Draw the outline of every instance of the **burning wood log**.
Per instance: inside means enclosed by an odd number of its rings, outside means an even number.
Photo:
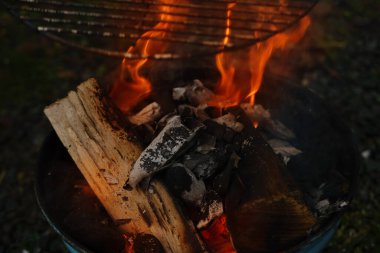
[[[123,189],[124,182],[128,179],[133,165],[141,153],[141,147],[123,129],[116,118],[106,118],[109,114],[108,110],[112,110],[112,117],[118,114],[101,94],[101,90],[94,79],[90,79],[79,86],[76,91],[69,92],[68,96],[47,107],[44,111],[53,126],[59,137],[95,193],[115,222],[119,224],[122,231],[129,234],[152,234],[161,242],[166,252],[204,252],[205,248],[192,223],[185,217],[161,182],[153,179],[147,192],[139,188]]]

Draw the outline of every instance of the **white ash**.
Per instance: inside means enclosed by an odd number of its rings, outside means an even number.
[[[339,208],[343,208],[349,205],[349,202],[347,201],[340,200],[336,202],[336,203]]]
[[[327,199],[325,199],[318,202],[315,207],[319,213],[321,215],[327,217],[333,213],[336,212],[340,211],[344,208],[349,205],[349,201],[345,200],[338,200],[333,203],[332,203]]]
[[[186,201],[198,205],[201,203],[202,199],[206,192],[206,188],[205,184],[202,180],[198,180],[196,176],[188,169],[184,167],[189,176],[191,177],[192,183],[190,187],[190,191],[186,191],[182,192],[181,197]]]
[[[186,101],[186,100],[192,105],[197,106],[202,104],[206,104],[214,95],[212,91],[205,87],[201,81],[196,79],[197,80],[194,80],[192,84],[184,87],[178,87],[174,88],[172,92],[172,96],[175,101]]]
[[[161,108],[158,103],[154,102],[145,107],[139,112],[134,115],[128,117],[128,120],[132,123],[136,125],[141,125],[150,123],[157,119],[161,116]]]
[[[330,203],[328,199],[325,199],[320,201],[316,204],[315,208],[321,213],[326,213],[326,212],[329,208],[330,207]]]
[[[165,164],[187,143],[190,141],[203,126],[204,125],[197,125],[194,129],[190,129],[182,124],[180,116],[174,116],[168,120],[167,124],[157,136],[141,154],[134,165],[129,176],[128,184],[133,187],[134,187],[144,178],[163,169]]]
[[[172,98],[176,101],[184,101],[186,98],[186,93],[187,87],[175,87],[177,88],[173,88],[172,93]]]
[[[236,120],[236,116],[231,113],[228,113],[224,115],[215,119],[212,119],[218,124],[226,126],[230,128],[236,132],[240,132],[244,129],[244,125]]]
[[[275,153],[281,155],[285,164],[287,164],[290,160],[291,157],[298,155],[302,153],[302,151],[293,146],[288,142],[278,139],[272,139],[267,141]]]
[[[214,219],[218,217],[223,214],[224,210],[223,209],[223,204],[222,202],[217,200],[214,200],[206,206],[203,206],[202,208],[203,210],[201,211],[206,212],[207,210],[207,216],[203,219],[200,220],[197,224],[197,228],[200,229],[206,226]]]

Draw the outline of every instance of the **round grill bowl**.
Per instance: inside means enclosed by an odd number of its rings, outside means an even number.
[[[52,132],[46,139],[42,147],[35,182],[35,189],[38,202],[43,214],[51,226],[62,238],[71,252],[119,252],[123,250],[124,239],[89,188],[83,177],[56,135]],[[297,137],[297,147],[301,147],[305,154],[314,154],[306,159],[297,160],[293,163],[304,166],[303,170],[292,168],[292,164],[288,165],[289,169],[297,182],[297,176],[307,176],[310,170],[316,174],[331,175],[338,173],[348,182],[349,188],[347,193],[338,197],[350,203],[356,189],[359,164],[359,158],[356,143],[349,127],[318,96],[306,88],[275,80],[267,80],[257,98],[257,102],[270,110],[272,116],[280,120],[288,127],[293,130]],[[318,228],[314,231],[303,241],[286,250],[286,252],[309,253],[316,253],[321,251],[327,244],[336,230],[344,212],[344,208],[333,213],[319,224]],[[314,179],[322,182],[333,183],[329,177],[317,179],[311,174]],[[304,186],[300,184],[301,191]],[[321,173],[326,169],[327,173]]]

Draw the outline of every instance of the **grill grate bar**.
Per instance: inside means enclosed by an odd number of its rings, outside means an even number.
[[[127,3],[138,6],[141,5],[146,6],[147,4],[155,6],[161,6],[172,7],[178,9],[191,9],[206,10],[214,12],[220,12],[224,14],[226,10],[225,6],[213,6],[190,4],[171,4],[159,3],[150,1],[146,3],[127,0],[118,1],[114,0],[106,2],[98,2],[97,4],[91,3],[65,2],[53,0],[19,0],[20,3],[35,4],[40,4],[58,6],[72,7],[81,8],[88,8],[113,10],[115,11],[122,10],[143,12],[146,13],[146,8],[140,7],[140,9],[131,6],[127,7],[124,5]],[[279,10],[279,12],[273,12],[241,10],[234,11],[239,14],[262,14],[273,15],[294,16],[296,10],[290,11]],[[278,4],[261,3],[259,4],[254,4],[257,6],[266,6],[276,8],[281,8],[286,7],[286,8],[303,10],[303,7],[299,6],[288,5]],[[109,2],[116,2],[117,4],[109,5]],[[162,12],[158,12],[161,14]]]
[[[211,40],[193,41],[189,41],[185,39],[175,38],[176,39],[169,38],[165,38],[153,36],[142,36],[139,34],[131,34],[121,33],[119,34],[107,31],[87,30],[80,30],[70,29],[58,27],[43,27],[41,26],[37,29],[42,32],[70,33],[79,35],[96,36],[101,36],[109,38],[118,38],[129,39],[132,41],[136,41],[137,39],[144,40],[160,41],[164,42],[184,44],[183,43],[191,44],[199,46],[214,47],[223,47],[221,46],[229,47],[234,46],[230,44],[224,45],[221,40]]]
[[[279,32],[283,31],[296,23],[311,10],[317,0],[210,0],[201,2],[196,0],[67,0],[0,0],[0,4],[4,5],[11,13],[19,18],[29,26],[51,38],[68,45],[105,55],[132,58],[176,59],[198,55],[210,55],[221,51],[241,48],[265,40]],[[138,40],[150,40],[168,44],[166,52],[153,55],[142,55],[125,53],[126,49]],[[230,18],[230,32],[228,45],[223,45],[226,29],[227,5],[234,3]],[[184,45],[187,50],[176,50]]]
[[[105,19],[109,20],[118,21],[138,21],[142,23],[146,22],[154,24],[158,23],[157,19],[146,17],[143,18],[139,17],[131,17],[120,15],[109,14],[107,15],[97,12],[85,12],[65,10],[47,9],[32,8],[28,7],[24,7],[18,11],[25,11],[40,14],[40,13],[47,14],[56,14],[75,17],[90,17],[90,18],[103,20],[106,25]],[[214,28],[214,27],[218,28],[225,29],[225,25],[223,23],[219,24],[206,24],[199,21],[188,20],[182,21],[170,21],[164,20],[159,22],[176,25],[193,26],[210,27]],[[260,21],[250,22],[253,23],[263,23],[273,25],[289,25],[289,22],[269,21],[262,22]],[[252,29],[247,27],[237,26],[232,25],[231,28],[235,30],[247,30],[252,31]],[[22,15],[26,18],[27,16]]]
[[[21,6],[18,8],[14,8],[14,11],[27,11],[45,13],[63,14],[65,15],[94,17],[101,18],[125,19],[128,14],[150,14],[174,16],[180,17],[200,19],[217,20],[224,22],[226,17],[219,16],[215,17],[211,17],[204,15],[195,15],[183,13],[162,12],[156,11],[145,11],[142,9],[135,9],[131,8],[129,11],[132,13],[122,13],[126,15],[126,16],[114,14],[107,14],[100,12],[93,12],[95,11],[87,12],[82,10],[78,10],[60,9],[58,10],[53,7],[61,6],[60,5],[56,6],[52,6],[53,8],[41,8],[35,7]],[[269,14],[273,20],[259,19],[251,19],[235,18],[234,20],[239,22],[258,23],[264,23],[278,25],[289,25],[289,22],[282,20],[276,20],[277,13],[276,15]],[[153,22],[168,22],[166,21],[161,21],[159,17],[149,20]],[[295,14],[291,16],[297,16]],[[112,9],[106,9],[109,10],[114,10]]]
[[[42,18],[36,18],[25,16],[20,16],[21,20],[28,22],[38,22],[38,30],[49,30],[57,32],[60,32],[60,30],[68,32],[68,29],[62,29],[62,26],[57,25],[71,25],[84,26],[92,28],[109,28],[119,30],[123,30],[128,31],[129,29],[138,31],[139,36],[144,33],[149,31],[160,32],[175,33],[189,36],[194,35],[208,37],[224,37],[224,33],[217,30],[214,34],[210,33],[204,33],[196,30],[189,32],[191,31],[174,30],[151,28],[151,26],[142,25],[138,26],[133,26],[123,25],[118,23],[112,22],[83,21],[76,21],[69,19],[50,18],[46,17]],[[277,31],[273,30],[260,28],[253,29],[249,29],[245,27],[231,27],[234,29],[246,30],[252,32],[272,33]],[[248,40],[252,39],[252,36],[239,34],[235,34],[230,36],[231,39],[235,39]],[[103,31],[105,37],[109,37],[109,34],[113,31]],[[125,38],[129,36],[121,33],[120,37]],[[215,27],[211,25],[202,25],[204,26]],[[134,34],[131,38],[135,39]]]
[[[250,1],[224,0],[209,0],[206,2],[212,2],[213,5],[195,4],[181,3],[183,4],[173,3],[165,3],[154,1],[149,1],[141,0],[143,1],[131,0],[109,0],[109,2],[122,3],[137,4],[141,4],[145,5],[147,4],[151,5],[164,6],[178,7],[183,8],[191,8],[208,9],[212,9],[216,8],[223,9],[225,5],[233,2],[237,2],[241,5],[252,6],[285,7],[292,9],[304,9],[309,6],[310,1],[304,0],[291,0],[292,4],[282,4],[275,0],[270,2],[266,1],[260,1],[256,0]],[[222,5],[223,7],[216,6],[218,4]],[[36,0],[29,0],[34,1]],[[296,3],[296,5],[293,4]]]

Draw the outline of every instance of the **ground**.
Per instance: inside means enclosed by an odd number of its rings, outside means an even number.
[[[120,62],[115,59],[107,59],[70,49],[49,40],[23,26],[4,11],[0,9],[0,207],[0,252],[66,252],[59,238],[52,230],[42,216],[33,193],[33,178],[40,147],[44,138],[51,128],[42,111],[44,106],[63,96],[80,82],[90,77],[102,78]],[[325,252],[380,252],[380,187],[380,136],[378,132],[380,128],[380,38],[379,32],[380,22],[380,0],[348,0],[344,1],[322,0],[312,14],[313,23],[301,47],[302,53],[297,56],[298,66],[295,78],[303,85],[310,87],[326,100],[351,126],[358,140],[362,161],[359,188],[355,200],[343,218],[341,226]]]

